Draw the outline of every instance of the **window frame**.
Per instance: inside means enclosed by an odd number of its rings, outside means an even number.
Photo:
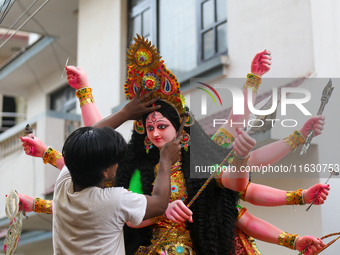
[[[137,16],[142,14],[142,13],[148,9],[150,9],[151,20],[150,35],[151,41],[154,45],[158,46],[158,31],[157,27],[158,23],[158,1],[156,0],[146,0],[142,2],[133,7],[131,7],[131,1],[128,1],[128,34],[127,47],[129,47],[133,38],[136,35],[132,35],[133,28],[133,24],[132,20]],[[141,19],[141,26],[143,29],[143,19]],[[142,34],[143,32],[141,28]]]
[[[70,113],[70,111],[75,110],[76,110],[77,104],[77,99],[75,95],[75,92],[76,90],[68,85],[64,84],[66,85],[60,87],[60,88],[53,92],[49,94],[50,102],[50,110],[58,112],[66,113]],[[58,98],[62,98],[63,97],[66,99],[64,104],[62,108],[60,110],[56,109],[56,101]],[[70,97],[72,98],[67,99],[67,94],[71,91],[73,91],[74,89],[74,96]]]
[[[220,21],[216,21],[217,19],[217,12],[216,8],[217,8],[216,0],[201,0],[197,1],[196,9],[197,15],[196,14],[197,20],[197,39],[198,43],[197,64],[198,66],[205,62],[206,62],[218,56],[225,55],[229,54],[228,53],[228,46],[225,51],[219,52],[218,53],[217,27],[223,24],[228,22],[228,21],[227,17],[225,20]],[[213,30],[214,44],[214,55],[206,59],[203,59],[204,54],[203,53],[203,34],[210,30]],[[214,21],[213,25],[207,28],[203,29],[203,9],[202,7],[204,3],[208,2],[209,1],[213,1],[214,7]]]

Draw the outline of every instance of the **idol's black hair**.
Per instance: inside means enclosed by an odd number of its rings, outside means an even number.
[[[212,180],[205,190],[204,190],[190,208],[193,212],[193,223],[187,223],[187,227],[190,231],[191,236],[195,252],[199,255],[214,254],[235,254],[234,244],[235,230],[235,223],[239,214],[236,208],[238,200],[238,193],[218,186],[215,180]],[[206,180],[206,178],[190,178],[190,168],[193,170],[194,165],[213,165],[221,163],[230,151],[217,145],[204,131],[197,121],[192,127],[185,127],[184,131],[191,135],[191,139],[198,139],[200,146],[189,146],[187,151],[182,149],[182,171],[185,179],[189,200],[194,196]],[[128,188],[132,176],[136,169],[140,170],[142,187],[143,193],[150,195],[152,191],[154,178],[154,167],[159,161],[159,152],[158,148],[152,148],[147,155],[144,145],[144,141],[146,134],[141,135],[134,130],[129,144],[127,153],[123,160],[118,167],[116,181],[116,186],[120,186]],[[152,226],[139,229],[133,229],[125,226],[124,231],[126,250],[126,254],[133,254],[137,250],[139,246],[150,246],[152,237]],[[159,100],[155,105],[162,105],[158,111],[170,121],[178,131],[180,124],[177,112],[167,103]],[[142,117],[145,126],[145,120],[147,115]]]

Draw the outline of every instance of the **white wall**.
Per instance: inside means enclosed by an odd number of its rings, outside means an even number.
[[[254,54],[259,51],[266,49],[271,50],[273,59],[272,69],[265,77],[297,77],[314,69],[313,50],[313,40],[311,22],[311,12],[310,1],[291,0],[281,1],[275,1],[261,0],[257,1],[245,0],[239,1],[228,1],[228,43],[229,55],[232,65],[229,71],[229,77],[244,77],[246,71],[250,71],[250,62]],[[243,70],[246,66],[247,70]]]
[[[316,72],[316,77],[337,78],[340,76],[340,54],[339,50],[340,44],[340,36],[339,32],[340,24],[340,19],[338,12],[340,5],[339,1],[334,1],[328,0],[320,2],[320,1],[311,0],[311,9],[313,17],[312,23],[313,25],[313,33],[314,49]],[[339,147],[340,139],[338,135],[340,122],[339,105],[338,99],[340,95],[339,87],[340,79],[333,79],[334,91],[325,111],[326,120],[325,137],[319,143],[323,145],[326,149],[320,151],[320,159],[326,163],[335,162],[339,163]],[[331,192],[326,203],[330,203],[330,207],[321,206],[322,218],[321,220],[323,227],[322,235],[338,232],[340,228],[340,224],[337,219],[340,208],[338,196],[340,193],[340,180],[335,178],[328,181],[331,185]],[[339,249],[339,244],[334,244],[327,249],[325,254],[337,254]],[[333,240],[328,237],[327,242]]]
[[[121,0],[103,0],[101,1],[79,0],[78,55],[78,66],[82,68],[87,72],[89,83],[93,89],[93,93],[97,106],[103,117],[108,116],[111,112],[112,107],[119,105],[122,101],[123,97],[123,86],[125,79],[125,72],[126,68],[125,61],[125,57],[127,45],[126,41],[127,35],[127,1]]]
[[[41,79],[39,84],[35,83],[28,86],[27,93],[27,120],[45,111],[50,108],[49,103],[50,103],[49,98],[49,94],[53,92],[62,86],[67,84],[66,76],[64,75],[62,80],[61,75],[62,74],[59,72],[47,74],[43,79]]]

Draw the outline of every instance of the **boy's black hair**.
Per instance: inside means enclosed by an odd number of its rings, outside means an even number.
[[[119,163],[125,155],[127,148],[126,142],[120,133],[116,132],[113,128],[109,127],[94,128],[92,127],[83,127],[72,132],[65,142],[62,151],[65,163],[69,170],[72,178],[73,183],[78,185],[83,188],[86,188],[92,186],[97,186],[101,181],[103,177],[102,173],[108,168],[115,164]]]

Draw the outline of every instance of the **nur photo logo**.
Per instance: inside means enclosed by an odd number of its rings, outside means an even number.
[[[208,84],[201,82],[197,82],[197,83],[207,87],[208,88],[216,95],[219,101],[221,106],[222,106],[222,101],[218,93],[213,87]],[[202,97],[202,114],[205,115],[207,114],[207,101],[206,94],[203,94]],[[201,87],[196,87],[196,88],[201,90],[205,92],[211,97],[215,104],[217,107],[217,105],[216,101],[214,97],[210,91]]]

